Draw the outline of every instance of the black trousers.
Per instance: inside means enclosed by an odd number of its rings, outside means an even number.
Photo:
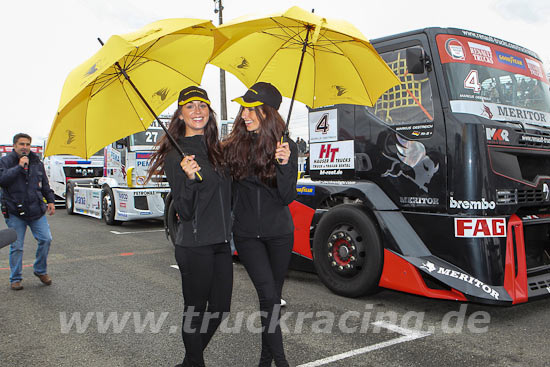
[[[258,295],[261,313],[262,331],[262,348],[259,367],[271,366],[273,359],[277,367],[284,367],[289,366],[284,352],[281,329],[279,325],[280,313],[280,303],[284,279],[287,273],[291,257],[293,244],[293,233],[287,235],[272,237],[251,238],[234,236],[235,244],[239,258],[247,271],[254,285]]]
[[[232,258],[229,243],[218,244],[196,247],[184,247],[176,246],[175,255],[181,274],[184,305],[182,328],[182,337],[186,352],[183,366],[204,366],[203,352],[218,327],[230,310],[233,279],[233,269]]]

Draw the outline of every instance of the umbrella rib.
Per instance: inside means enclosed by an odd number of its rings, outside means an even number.
[[[371,96],[363,78],[359,78],[367,95],[369,99],[372,103],[372,99]],[[360,74],[355,64],[348,58],[347,58],[352,66],[355,70],[358,76]],[[335,47],[343,54],[341,55],[345,55],[345,54],[342,49],[341,50],[339,46],[334,43],[333,42],[334,47]],[[363,41],[358,41],[361,42]]]
[[[302,46],[304,39],[302,39],[299,32],[293,32],[294,36],[291,37],[287,31],[291,28],[284,25],[273,18],[271,18],[276,24],[280,25],[280,29],[284,31],[291,38],[284,39],[282,35],[277,35],[271,34],[264,31],[261,32],[277,38],[285,42],[280,46],[269,58],[264,64],[264,65],[257,75],[254,81],[258,81],[260,77],[267,67],[268,65],[278,52],[280,50],[286,48],[285,44],[295,40],[295,37],[299,37],[302,42],[300,43],[296,41],[296,44]],[[299,23],[301,22],[296,22]]]

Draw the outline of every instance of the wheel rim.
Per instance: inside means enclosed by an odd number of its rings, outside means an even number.
[[[333,272],[344,277],[353,277],[361,271],[365,262],[365,247],[364,240],[360,234],[353,226],[347,225],[341,225],[335,228],[330,235],[327,241],[327,259]]]
[[[106,219],[110,218],[112,211],[112,202],[111,198],[109,194],[106,194],[103,198],[103,212]]]

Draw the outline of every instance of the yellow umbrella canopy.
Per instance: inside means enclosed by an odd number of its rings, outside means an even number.
[[[65,82],[56,116],[51,128],[46,147],[45,156],[57,154],[70,154],[86,158],[112,142],[136,132],[145,130],[155,118],[177,99],[180,90],[191,85],[199,85],[207,62],[215,47],[215,42],[223,42],[224,38],[214,37],[215,28],[210,21],[198,19],[167,19],[152,23],[135,32],[112,36],[95,55],[71,71]]]
[[[268,82],[277,87],[284,96],[298,100],[313,108],[335,104],[355,104],[372,106],[383,92],[400,82],[362,33],[349,23],[345,21],[326,19],[297,7],[293,7],[286,11],[261,18],[242,17],[217,28],[228,40],[212,55],[211,63],[233,74],[248,87],[259,81]]]

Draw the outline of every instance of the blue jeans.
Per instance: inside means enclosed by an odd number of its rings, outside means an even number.
[[[34,272],[40,275],[47,274],[47,258],[52,238],[49,225],[45,215],[36,220],[29,221],[18,217],[10,212],[10,216],[5,220],[8,227],[16,230],[17,234],[17,240],[10,245],[10,255],[9,259],[11,272],[10,277],[10,283],[17,282],[22,280],[22,268],[23,246],[26,229],[29,226],[34,237],[38,242],[36,254],[36,259],[34,263]]]

